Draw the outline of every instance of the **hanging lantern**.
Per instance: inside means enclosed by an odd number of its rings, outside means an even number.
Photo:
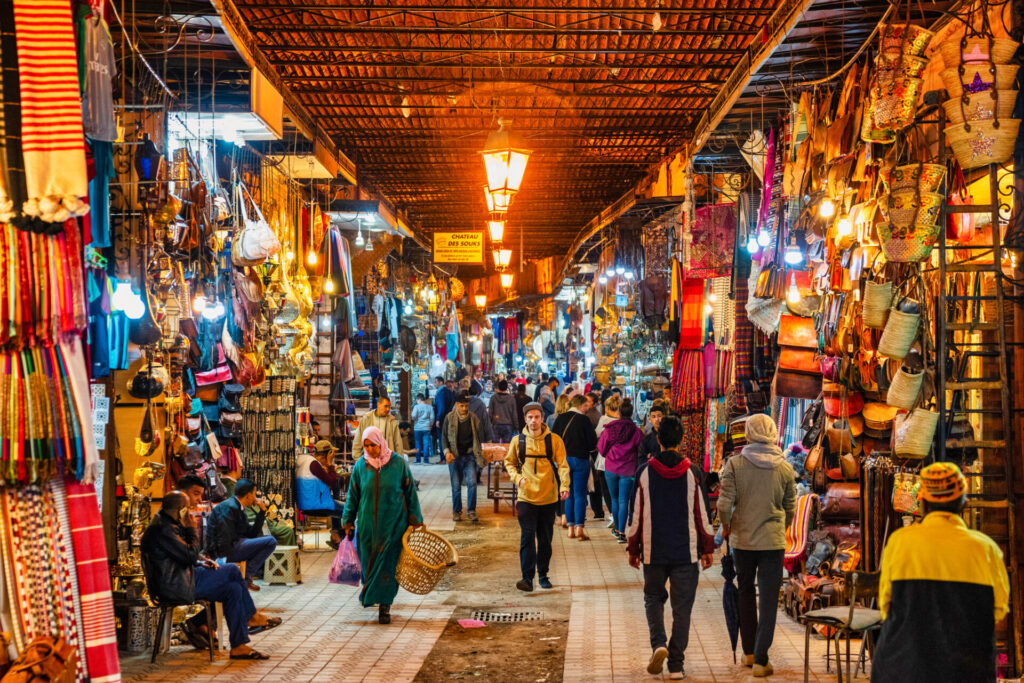
[[[491,239],[495,243],[501,243],[503,239],[503,235],[505,224],[504,220],[490,220],[488,223],[488,227]]]
[[[477,308],[484,309],[486,305],[487,299],[486,294],[475,294],[474,297],[474,302]]]
[[[512,253],[511,249],[496,249],[492,251],[496,269],[503,269],[509,267],[511,261]]]
[[[483,189],[489,213],[504,213],[508,211],[512,195],[513,194],[502,191],[492,193],[486,184]]]
[[[502,210],[497,208],[506,197],[510,201],[511,197],[519,190],[528,160],[532,152],[523,146],[518,136],[507,127],[511,124],[511,120],[502,118],[499,122],[499,130],[491,133],[488,137],[484,149],[479,152],[483,156],[487,177],[487,187],[494,200],[495,210]],[[504,204],[507,210],[508,202]]]
[[[505,290],[509,289],[513,286],[514,280],[514,274],[507,272],[500,274],[500,279],[501,285]]]

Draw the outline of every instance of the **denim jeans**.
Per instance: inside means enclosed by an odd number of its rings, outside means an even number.
[[[668,667],[670,672],[682,670],[689,635],[691,614],[698,582],[699,572],[697,563],[681,565],[644,565],[644,600],[652,650],[668,645]],[[672,632],[670,641],[666,639],[664,619],[664,604],[669,597],[671,601],[672,617]],[[666,581],[670,590],[666,591]]]
[[[629,497],[636,477],[624,476],[605,471],[605,476],[611,499],[611,507],[615,523],[615,528],[619,533],[624,533],[628,514],[628,505]]]
[[[223,603],[231,647],[236,648],[249,642],[248,621],[257,611],[249,591],[237,565],[233,564],[225,564],[215,570],[202,566],[195,567],[195,597],[199,599]],[[205,624],[205,616],[197,615],[192,624]],[[225,634],[219,634],[223,640]]]
[[[492,428],[494,438],[496,443],[510,443],[517,430],[515,426],[503,424],[495,424]]]
[[[778,597],[782,582],[784,550],[745,550],[734,548],[732,552],[735,560],[739,592],[740,630],[742,645],[744,654],[753,654],[755,664],[763,665],[769,662],[768,651],[772,645],[778,607]],[[757,586],[755,592],[755,577]]]
[[[571,476],[569,497],[565,502],[565,512],[567,525],[581,527],[585,525],[590,464],[589,458],[580,458],[569,456],[567,460],[570,468]]]
[[[414,436],[415,446],[417,450],[416,459],[416,463],[429,463],[433,448],[431,430],[414,430]]]
[[[239,539],[226,557],[227,562],[233,563],[246,562],[245,578],[250,579],[255,577],[262,576],[266,559],[272,554],[278,544],[272,535],[256,537]]]
[[[457,457],[449,466],[452,492],[452,507],[453,513],[462,513],[462,499],[461,490],[464,483],[467,488],[467,511],[475,512],[476,507],[477,467],[474,455]]]

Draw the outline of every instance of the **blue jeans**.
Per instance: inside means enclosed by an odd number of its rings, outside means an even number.
[[[236,648],[249,642],[248,621],[257,611],[245,582],[237,565],[233,564],[225,564],[214,570],[200,565],[195,568],[195,597],[199,599],[223,603],[225,619],[228,627],[231,648]],[[192,623],[205,625],[205,617]],[[222,639],[225,634],[219,634]]]
[[[585,522],[588,492],[588,483],[590,468],[590,458],[578,458],[570,455],[567,459],[570,469],[571,475],[569,497],[565,503],[565,511],[566,523],[571,526],[583,527]]]
[[[475,513],[476,505],[477,467],[474,455],[456,457],[449,465],[452,493],[452,507],[453,513],[462,513],[462,499],[461,490],[464,483],[467,488],[467,510]]]
[[[624,533],[628,514],[628,506],[629,496],[632,489],[635,477],[617,475],[605,470],[605,476],[612,502],[611,506],[615,524],[615,529],[620,533]]]
[[[510,443],[512,438],[516,433],[516,427],[512,425],[500,424],[495,424],[492,428],[494,439],[496,443]]]
[[[414,430],[414,436],[415,446],[417,450],[416,463],[429,463],[433,450],[431,430]]]
[[[278,544],[272,535],[256,537],[239,539],[226,557],[227,562],[233,563],[246,562],[246,569],[245,576],[247,580],[262,575],[266,559],[272,554]]]

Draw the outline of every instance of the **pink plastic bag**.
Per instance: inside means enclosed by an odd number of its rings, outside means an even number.
[[[331,583],[359,586],[361,578],[361,566],[352,542],[347,536],[341,543],[331,567],[328,579]]]

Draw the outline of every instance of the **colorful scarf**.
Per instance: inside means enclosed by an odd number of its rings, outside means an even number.
[[[693,237],[690,249],[690,261],[687,275],[691,278],[711,278],[729,275],[732,266],[733,250],[736,238],[736,203],[703,206],[696,211],[696,219],[690,231]]]
[[[22,208],[25,214],[50,222],[62,222],[70,216],[85,215],[89,206],[80,199],[88,193],[76,47],[70,2],[63,0],[13,0],[21,103],[22,148],[28,198]]]
[[[704,300],[704,279],[683,279],[679,290],[680,316],[680,330],[679,347],[683,349],[698,349],[703,346],[705,325]]]
[[[387,442],[383,434],[379,428],[375,426],[371,426],[364,430],[360,437],[364,442],[368,440],[380,447],[380,455],[376,458],[370,458],[364,447],[362,456],[367,463],[376,469],[381,470],[390,460],[393,452],[389,447]]]

